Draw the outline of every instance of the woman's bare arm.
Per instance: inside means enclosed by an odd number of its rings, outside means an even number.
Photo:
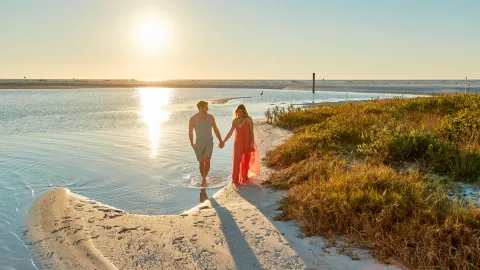
[[[232,126],[229,132],[226,136],[223,142],[224,143],[226,143],[228,140],[232,135],[235,128],[235,120],[232,121]]]
[[[255,142],[254,131],[254,126],[253,121],[251,117],[248,118],[248,124],[249,122],[251,136],[252,140],[251,147],[253,148]]]

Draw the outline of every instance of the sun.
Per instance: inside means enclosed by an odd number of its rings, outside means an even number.
[[[163,24],[158,21],[153,19],[143,21],[139,25],[138,33],[139,43],[147,49],[152,49],[157,50],[161,49],[164,45],[166,41],[167,37],[167,33],[166,28]]]

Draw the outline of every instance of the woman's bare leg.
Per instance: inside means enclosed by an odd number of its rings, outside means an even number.
[[[240,174],[240,170],[241,156],[237,155],[235,155],[233,160],[232,167],[232,181],[236,184],[238,185],[240,183],[239,178]]]

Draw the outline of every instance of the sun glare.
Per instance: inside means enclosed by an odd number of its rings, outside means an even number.
[[[139,115],[144,123],[148,126],[149,134],[149,138],[151,142],[151,156],[152,158],[156,157],[159,146],[159,141],[162,127],[161,124],[167,121],[170,116],[170,112],[163,107],[171,103],[171,95],[172,89],[166,88],[162,89],[158,88],[145,88],[143,89],[139,89],[140,104],[142,108]]]
[[[138,31],[138,35],[139,41],[146,49],[154,50],[158,50],[162,48],[166,41],[167,37],[167,31],[165,25],[154,19],[149,19],[151,20],[146,20],[140,23]]]

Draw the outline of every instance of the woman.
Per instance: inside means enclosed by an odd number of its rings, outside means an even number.
[[[233,120],[231,129],[222,143],[223,146],[232,135],[235,130],[235,137],[233,153],[232,174],[232,182],[236,185],[246,184],[246,181],[249,180],[248,176],[249,172],[255,175],[260,175],[260,160],[256,144],[255,144],[253,128],[253,121],[249,115],[244,105],[239,105],[234,112],[235,119]]]

